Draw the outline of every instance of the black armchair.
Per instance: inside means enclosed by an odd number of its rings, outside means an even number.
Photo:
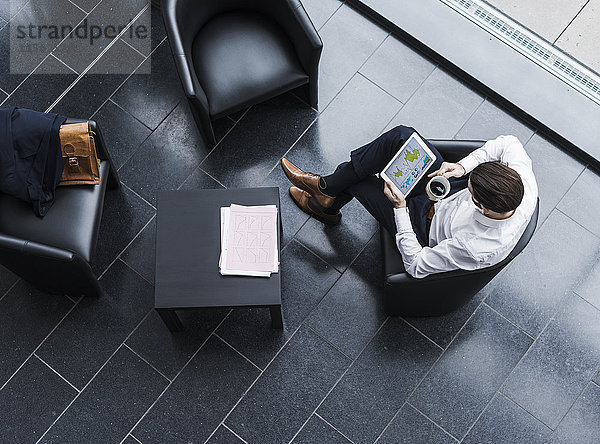
[[[90,267],[90,262],[95,249],[102,212],[106,187],[119,188],[119,178],[108,153],[100,129],[95,122],[90,121],[90,125],[95,134],[95,142],[98,156],[101,160],[100,168],[101,182],[95,186],[74,186],[58,187],[55,196],[55,202],[44,218],[39,218],[34,215],[29,204],[7,195],[0,194],[0,263],[13,272],[36,287],[51,293],[62,293],[77,297],[83,295],[98,296],[101,292],[97,279]],[[68,119],[66,123],[78,123],[86,120]]]
[[[207,1],[185,0],[162,0],[162,10],[168,37],[178,72],[197,124],[210,145],[214,146],[216,141],[212,127],[212,120],[222,117],[290,90],[303,86],[306,99],[312,106],[316,106],[318,99],[318,67],[322,46],[322,41],[299,0],[227,0]]]
[[[458,270],[430,275],[421,279],[415,279],[405,272],[401,256],[396,246],[394,237],[384,229],[380,229],[384,260],[384,311],[390,315],[413,316],[439,316],[452,311],[462,306],[474,296],[495,276],[517,256],[526,246],[534,233],[537,223],[539,208],[539,201],[526,229],[519,241],[507,258],[494,266],[472,271]],[[482,141],[430,140],[447,162],[457,162],[472,151],[486,143]]]

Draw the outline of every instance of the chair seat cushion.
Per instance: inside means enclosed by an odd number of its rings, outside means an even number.
[[[102,208],[109,168],[108,161],[102,161],[100,167],[101,185],[86,185],[57,187],[55,201],[48,213],[42,218],[37,217],[33,212],[30,204],[7,195],[0,194],[0,232],[25,240],[64,249],[78,254],[90,262],[102,213]]]
[[[221,117],[249,105],[263,101],[308,82],[308,76],[302,68],[291,42],[280,27],[267,17],[254,13],[239,11],[219,15],[210,20],[199,32],[193,41],[192,52],[193,64],[199,81],[206,94],[209,104],[209,110],[212,117]]]

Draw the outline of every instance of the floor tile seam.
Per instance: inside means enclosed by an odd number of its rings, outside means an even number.
[[[7,23],[7,24],[11,22],[13,18],[21,12],[30,2],[30,0],[26,0],[23,5],[20,7],[18,9],[13,15],[7,18],[2,17]],[[9,14],[10,16],[10,11]]]
[[[166,380],[168,384],[171,383],[171,380],[159,370],[145,358],[142,356],[125,342],[121,344],[130,351],[137,357],[144,362],[162,377]]]
[[[119,259],[129,268],[150,285],[153,287],[155,286],[155,283],[151,281],[140,273],[135,267],[127,262],[122,256],[126,251],[129,246],[137,239],[141,236],[142,232],[149,226],[156,217],[155,213],[151,218],[141,229],[134,237],[128,245],[121,251],[117,257]],[[111,267],[109,266],[107,269]]]
[[[121,38],[120,40],[141,56],[145,59],[144,60],[148,57],[140,51],[129,43],[128,41]]]
[[[302,246],[307,249],[313,254],[321,260],[325,262],[331,267],[338,272],[343,275],[348,268],[348,266],[341,270],[337,267],[331,264],[326,260],[318,254],[311,249],[300,240],[293,236],[293,239],[297,242]],[[313,219],[320,223],[323,223],[319,221],[310,216],[308,220]],[[299,229],[297,233],[301,230]]]
[[[232,427],[226,425],[225,421],[226,421],[231,414],[251,390],[253,387],[263,375],[269,367],[275,360],[286,346],[296,335],[300,329],[299,326],[290,336],[279,349],[275,354],[271,360],[265,365],[265,369],[261,371],[236,402],[233,406],[226,414],[221,421],[213,431],[207,439],[206,442],[213,436],[221,425],[227,426],[227,428],[234,431]],[[232,309],[230,313],[234,311]]]
[[[66,0],[81,11],[85,14],[88,14],[88,12],[86,11],[81,7],[75,3],[74,2],[73,0]]]
[[[129,434],[125,436],[125,437],[121,442],[120,444],[121,444],[126,440],[128,436],[131,436],[132,439],[135,439],[133,440],[141,444],[142,444],[142,442],[132,434],[130,432]]]
[[[0,295],[0,301],[2,301],[7,294],[9,294],[12,289],[22,280],[21,278],[17,276],[17,278],[13,284],[3,293],[5,294]]]
[[[577,286],[576,289],[573,289],[572,292],[581,299],[590,305],[595,309],[599,311],[600,311],[600,306],[597,306],[593,303],[588,300],[578,292],[579,288],[581,288],[581,284],[585,284],[586,280],[590,278],[590,276],[587,276],[580,281],[579,281]],[[595,264],[593,265],[592,266],[592,270],[596,265],[600,265],[600,261],[597,260]]]
[[[146,204],[150,206],[156,213],[157,207],[143,197],[139,194],[132,188],[128,185],[122,181],[120,183],[121,186],[126,188],[127,189]]]
[[[211,334],[221,341],[234,351],[254,367],[261,373],[265,370],[261,368],[230,343],[219,335],[217,332],[215,332]]]
[[[197,168],[198,169],[205,174],[210,178],[216,182],[218,184],[224,188],[222,189],[227,189],[227,187],[216,178],[210,174],[210,173],[205,170],[199,165]],[[178,189],[182,189],[181,188],[186,181],[193,175],[193,171],[179,187]]]
[[[463,123],[457,130],[451,138],[453,140],[457,140],[456,138],[457,136],[460,132],[474,116],[481,107],[486,103],[487,99],[487,97],[480,94],[475,90],[471,89],[473,88],[468,87],[468,89],[476,93],[481,97],[482,97],[482,100],[464,121]]]
[[[351,268],[357,260],[360,255],[365,251],[367,246],[379,233],[382,228],[378,221],[375,219],[377,226],[374,231],[367,241],[360,249],[358,253],[353,257],[349,264],[346,268]]]
[[[445,348],[436,342],[431,338],[430,338],[423,332],[409,322],[406,318],[402,316],[398,316],[399,319],[409,327],[414,330],[420,335],[422,336],[428,341],[442,352],[445,351]]]
[[[7,97],[9,94],[5,91],[3,90],[5,89],[0,88],[0,93],[4,93]]]
[[[37,358],[40,361],[53,372],[58,376],[72,388],[77,392],[75,393],[80,393],[80,390],[61,374],[48,363],[43,359],[40,357],[35,353],[33,353],[33,357]]]
[[[598,239],[600,239],[600,235],[594,233],[579,222],[571,216],[559,208],[558,207],[558,203],[557,205],[554,209],[573,221],[574,222],[586,231],[593,236]]]
[[[41,441],[45,436],[60,419],[69,409],[73,404],[86,389],[91,383],[95,378],[110,361],[115,354],[122,348],[120,344],[116,349],[110,356],[102,365],[96,372],[88,382],[83,386],[81,390],[60,414],[56,418],[52,423],[40,437],[36,442],[36,444],[41,442]]]
[[[295,241],[299,243],[305,248],[306,248],[304,245],[299,242],[296,238],[296,236],[311,218],[310,216],[306,215],[307,216],[303,223],[300,226],[294,233],[290,235],[288,241],[287,239],[286,247],[293,240],[297,240]],[[331,265],[327,263],[328,266],[332,266]],[[313,254],[315,253],[311,251],[312,255]],[[323,260],[320,258],[319,258],[319,259]],[[285,226],[284,229],[285,231]]]
[[[10,93],[7,92],[8,95],[0,104],[1,105],[14,95],[17,90],[30,78],[33,74],[50,56],[51,53],[49,53],[32,69],[18,85],[14,87]]]
[[[562,51],[564,51],[556,45],[558,41],[560,38],[576,19],[590,2],[590,0],[587,0],[586,2],[569,22],[562,30],[558,36],[553,40],[551,44],[552,46],[557,48]]]
[[[345,0],[340,0],[339,3],[339,4],[336,8],[331,14],[325,21],[317,30],[317,31],[321,31],[323,28],[332,18],[342,7],[345,3]],[[307,14],[308,16],[308,11]]]
[[[317,412],[320,407],[335,389],[339,383],[350,370],[366,349],[370,345],[372,341],[379,333],[386,324],[390,318],[387,316],[372,336],[360,350],[354,358],[350,357],[318,332],[307,323],[305,323],[306,328],[313,332],[318,337],[337,351],[344,357],[350,361],[346,368],[310,414],[291,439],[290,442],[292,442],[308,422],[313,415],[318,414]],[[337,430],[339,430],[327,421],[325,421]],[[318,416],[325,420],[321,415]],[[345,434],[341,434],[345,437]]]
[[[328,421],[316,412],[310,417],[309,418],[309,422],[312,416],[316,416],[317,417],[328,425],[346,439],[350,442],[350,443],[355,444],[353,440],[352,440],[341,431]],[[300,433],[304,427],[304,426],[299,430]],[[290,443],[291,444],[292,440]]]
[[[88,65],[79,75],[63,92],[46,111],[47,113],[54,108],[77,84],[92,68],[121,38],[138,18],[150,7],[150,3],[147,3],[127,25],[107,45]],[[53,52],[69,37],[67,36],[50,52]],[[102,2],[99,2],[84,19],[88,18],[92,11],[98,7]],[[71,35],[73,31],[68,35]]]
[[[382,86],[377,83],[365,74],[359,71],[355,74],[360,76],[375,87],[380,90],[393,99],[398,102],[403,106],[405,103],[400,99],[393,94],[388,91]]]
[[[438,69],[442,69],[439,64],[435,64],[432,70],[419,84],[415,89],[409,96],[405,102],[401,102],[402,104],[401,108],[392,117],[385,125],[381,131],[380,131],[379,135],[381,135],[396,118],[417,93],[422,88],[425,83]]]
[[[497,392],[497,394],[500,394],[508,399],[515,404],[519,408],[525,412],[541,424],[547,428],[552,431],[554,431],[555,430],[523,406],[509,395],[503,392],[501,387]]]
[[[79,73],[74,69],[53,53],[50,53],[49,56],[50,56],[63,65],[73,72],[72,76],[73,75],[78,75]]]
[[[228,430],[239,439],[243,442],[243,443],[248,444],[246,440],[245,440],[233,430],[229,427],[226,424],[222,423],[222,426],[226,429]],[[209,438],[204,442],[207,443]],[[218,431],[218,428],[217,429]]]
[[[113,100],[113,97],[115,93],[113,93],[107,100],[104,104],[105,105],[109,102],[111,103],[122,111],[124,112],[133,119],[138,122],[146,128],[150,133],[142,143],[146,141],[147,139],[155,130],[154,130],[146,125],[145,123],[140,120],[119,104]],[[96,113],[94,115],[98,113],[96,111]]]
[[[446,430],[439,424],[407,400],[404,404],[408,405],[417,411],[417,412],[430,421],[437,427],[453,439],[459,442],[461,441],[452,434]]]
[[[339,273],[338,279],[334,279],[336,283],[342,273],[337,270],[331,265],[298,240],[297,240],[294,236],[290,238],[290,242],[283,248],[287,248],[290,243],[293,242],[297,243],[299,247],[316,258],[322,262],[326,265],[330,267],[335,271]],[[333,285],[329,287],[325,293],[326,294],[335,284],[331,284]]]
[[[313,119],[291,145],[277,161],[276,161],[274,166],[266,173],[264,178],[261,182],[261,184],[265,182],[266,178],[280,165],[281,159],[287,155],[297,144],[302,138],[309,130],[318,120],[319,116],[318,111]]]
[[[528,332],[514,321],[510,319],[506,316],[490,305],[489,305],[485,300],[481,302],[486,305],[487,309],[488,308],[498,315],[513,326],[517,328],[520,332],[524,334],[530,339],[533,341],[537,341],[537,337],[535,337]]]
[[[148,56],[140,53],[143,59],[135,68],[131,73],[127,75],[125,79],[121,82],[109,96],[94,112],[91,116],[90,119],[97,114],[108,101],[110,101],[126,112],[143,125],[147,128],[153,133],[156,130],[149,127],[143,122],[134,116],[122,107],[115,101],[113,99],[114,96],[133,75],[136,75],[137,70],[149,59],[156,50],[166,39],[165,36],[156,46],[151,52]],[[157,126],[156,129],[158,128],[177,106],[180,102],[179,101],[172,110],[161,121]],[[127,158],[128,161],[131,156]],[[126,32],[127,28],[123,31]],[[123,39],[122,41],[127,44]]]
[[[8,379],[5,383],[0,386],[0,391],[4,389],[6,386],[18,372],[33,355],[37,353],[38,350],[50,336],[58,327],[70,313],[74,310],[78,303],[74,303],[70,309],[67,312],[56,324],[51,330],[45,337],[35,348],[24,361],[13,373]],[[63,297],[62,295],[59,297]]]
[[[190,357],[158,396],[140,417],[132,427],[127,434],[134,436],[133,433],[135,429],[143,420],[147,415],[161,399],[177,379],[178,377],[185,369],[209,340],[212,335],[223,323],[231,313],[234,310],[230,310],[206,338],[194,353]],[[125,340],[124,344],[129,338],[154,310],[153,308],[130,334]]]

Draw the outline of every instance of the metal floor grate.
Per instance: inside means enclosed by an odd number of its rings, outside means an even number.
[[[476,0],[439,0],[458,12],[539,65],[595,102],[600,104],[600,77],[566,54],[504,15],[486,3]]]

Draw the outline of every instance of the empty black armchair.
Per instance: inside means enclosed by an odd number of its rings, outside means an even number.
[[[539,202],[526,229],[520,239],[507,258],[493,266],[472,271],[458,270],[434,274],[421,279],[414,278],[405,272],[404,265],[393,236],[381,227],[380,230],[384,261],[384,296],[383,303],[385,312],[390,315],[413,316],[436,316],[445,314],[458,308],[467,302],[474,296],[495,276],[517,256],[526,246],[534,233],[537,223],[539,208]],[[434,140],[430,140],[446,161],[456,162],[483,145],[485,141]]]
[[[176,66],[186,95],[190,102],[197,123],[210,145],[216,143],[211,121],[304,85],[305,97],[312,106],[316,106],[318,99],[318,67],[322,46],[321,39],[299,0],[222,0],[208,1],[186,0],[162,0],[163,17]]]
[[[117,173],[113,167],[100,130],[94,121],[90,121],[90,125],[95,134],[95,142],[98,155],[101,161],[100,168],[101,183],[97,185],[68,186],[57,188],[54,203],[44,218],[36,217],[31,210],[31,205],[13,197],[0,193],[0,263],[13,272],[36,287],[52,293],[62,293],[77,297],[82,295],[99,296],[101,291],[96,277],[89,266],[95,249],[102,212],[106,187],[116,188],[120,185]],[[68,119],[66,123],[78,123],[86,120]]]

